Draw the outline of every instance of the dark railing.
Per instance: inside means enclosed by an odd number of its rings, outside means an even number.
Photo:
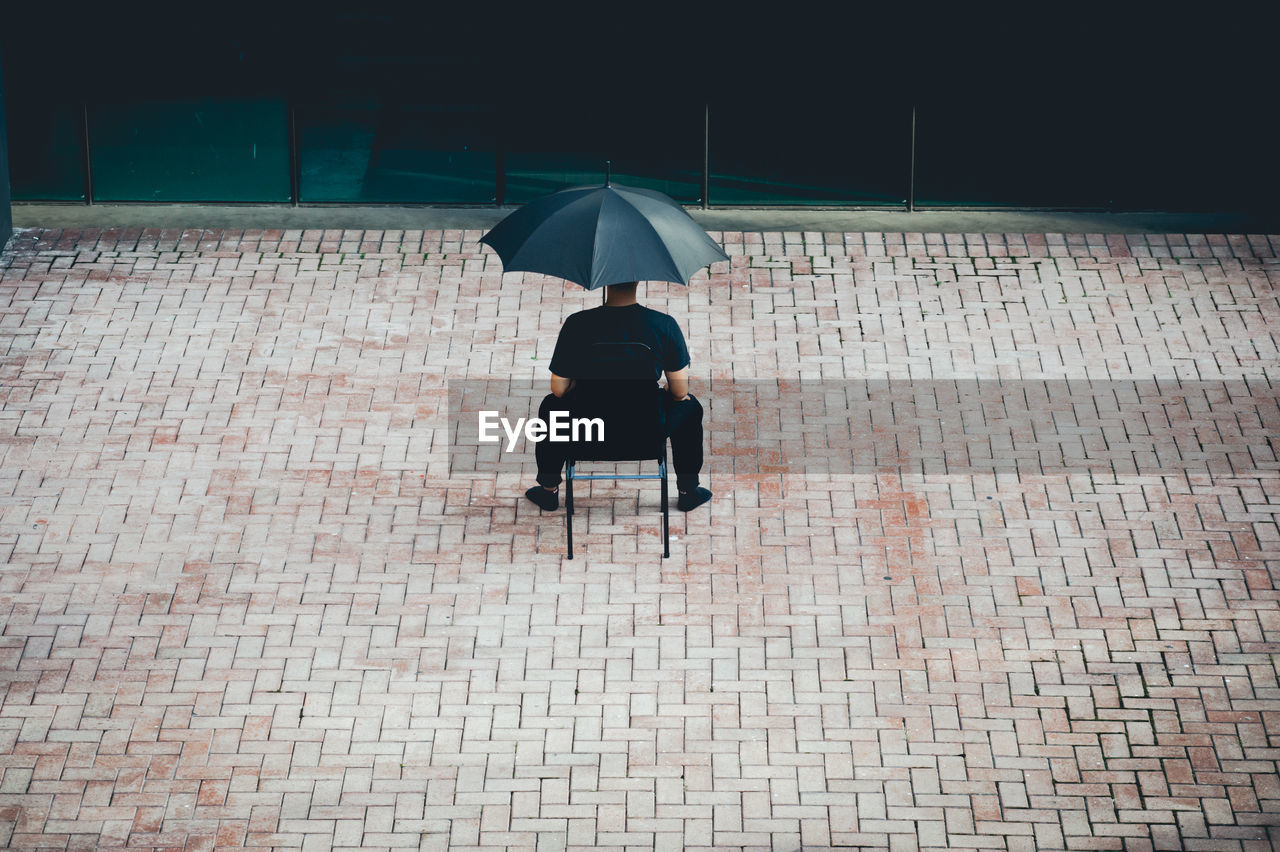
[[[1247,14],[1221,6],[1196,16],[1152,15],[1139,4],[1110,4],[1106,18],[1028,3],[1015,14],[958,3],[925,11],[909,4],[829,3],[820,13],[787,6],[766,17],[723,13],[707,4],[683,4],[680,14],[577,15],[536,3],[477,12],[474,4],[352,4],[317,0],[301,15],[292,4],[253,3],[248,15],[168,4],[156,15],[122,14],[111,4],[81,4],[55,22],[59,61],[49,62],[49,12],[43,4],[9,4],[0,32],[13,195],[20,201],[511,205],[567,182],[597,180],[609,158],[619,179],[665,189],[691,207],[791,206],[914,210],[960,208],[1270,211],[1278,187],[1270,104],[1275,4],[1254,4]]]
[[[845,127],[794,119],[778,120],[764,110],[705,103],[643,114],[631,126],[620,108],[599,129],[527,108],[474,104],[424,104],[398,97],[323,103],[298,99],[133,100],[44,107],[29,117],[11,98],[9,108],[10,163],[14,201],[167,202],[476,206],[516,204],[563,186],[601,181],[605,159],[613,160],[615,180],[661,189],[685,204],[704,208],[773,207],[904,210],[954,209],[1165,210],[1239,211],[1248,209],[1254,155],[1227,156],[1219,136],[1185,126],[1165,147],[1106,127],[1106,115],[1087,127],[1032,111],[976,112],[955,104],[891,105],[864,109]],[[1248,133],[1232,136],[1232,145],[1250,145]]]

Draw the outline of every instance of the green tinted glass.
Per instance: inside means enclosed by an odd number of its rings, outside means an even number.
[[[496,163],[491,114],[486,109],[389,102],[373,99],[337,106],[300,105],[297,111],[300,168],[301,200],[308,202],[492,203],[495,199]]]
[[[91,149],[95,199],[102,201],[223,201],[276,202],[290,201],[287,110],[283,99],[204,99],[105,103],[90,109]]]
[[[857,108],[794,104],[780,112],[764,110],[757,104],[711,104],[709,112],[709,194],[711,205],[841,205],[896,206],[905,204],[909,183],[910,109],[900,104],[876,104],[860,99]],[[807,116],[820,117],[814,124],[807,123]]]
[[[702,109],[691,105],[642,103],[577,105],[538,103],[509,106],[505,111],[505,201],[520,204],[542,195],[572,186],[603,183],[606,159],[611,162],[611,179],[623,184],[660,191],[685,204],[701,201]]]
[[[604,183],[604,161],[614,155],[611,151],[598,150],[591,152],[567,153],[509,153],[506,158],[506,200],[511,203],[522,203],[542,195],[573,186]],[[625,156],[611,160],[610,179],[622,184],[660,191],[683,203],[696,203],[700,201],[701,171],[692,169],[678,170],[663,163]]]

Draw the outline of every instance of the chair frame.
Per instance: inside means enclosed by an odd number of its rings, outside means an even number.
[[[574,512],[573,485],[576,480],[661,480],[661,499],[663,550],[663,558],[669,558],[669,500],[667,476],[666,443],[665,438],[663,457],[658,459],[659,469],[657,474],[609,474],[575,475],[576,460],[571,458],[566,461],[566,472],[565,476],[566,490],[565,512],[567,540],[567,559],[573,560],[573,516]],[[635,460],[643,464],[645,460]]]
[[[670,558],[669,513],[669,498],[667,476],[667,436],[661,436],[661,455],[648,457],[658,462],[658,472],[654,474],[606,474],[576,475],[576,466],[579,462],[570,451],[565,462],[565,481],[566,485],[565,506],[567,545],[567,558],[573,560],[573,516],[574,512],[573,485],[576,480],[661,480],[661,500],[663,547],[663,558]],[[644,465],[649,459],[640,457],[631,459],[584,459],[588,462],[608,462],[613,463],[637,461]],[[653,354],[646,344],[620,342],[616,343],[597,343],[595,347],[639,346]]]

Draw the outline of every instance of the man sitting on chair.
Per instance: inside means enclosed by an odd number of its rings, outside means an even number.
[[[637,304],[636,282],[608,286],[604,306],[573,313],[562,325],[550,365],[552,393],[543,399],[538,416],[545,422],[550,420],[550,412],[571,406],[575,381],[569,378],[583,368],[574,360],[583,358],[591,344],[627,342],[646,344],[656,355],[668,382],[664,390],[657,385],[658,374],[655,370],[654,391],[661,394],[666,411],[666,431],[670,440],[678,493],[677,508],[686,513],[708,501],[713,493],[698,485],[703,459],[702,405],[688,391],[689,354],[680,328],[671,316]],[[525,495],[543,510],[553,511],[559,507],[558,489],[566,454],[566,444],[544,440],[536,443],[537,483]]]

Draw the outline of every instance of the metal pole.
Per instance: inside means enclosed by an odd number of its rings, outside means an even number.
[[[702,197],[702,209],[709,209],[709,104],[704,104],[704,138],[701,193]]]
[[[506,187],[506,124],[504,120],[506,116],[506,108],[494,119],[498,122],[495,143],[495,204],[500,207],[505,203]]]
[[[296,105],[291,98],[288,105],[289,163],[292,206],[298,208],[300,200],[300,167],[298,145],[298,138],[296,118]]]
[[[82,168],[85,187],[85,205],[92,205],[94,201],[94,193],[92,167],[91,159],[89,113],[87,101],[82,103],[82,124],[84,147]]]
[[[605,160],[605,186],[608,187],[610,182],[611,162],[610,160]],[[607,304],[607,295],[608,287],[606,286],[602,288],[602,305]]]
[[[916,146],[916,132],[917,110],[916,105],[913,104],[911,114],[910,168],[909,175],[909,183],[907,203],[907,212],[914,212],[915,188]]]

